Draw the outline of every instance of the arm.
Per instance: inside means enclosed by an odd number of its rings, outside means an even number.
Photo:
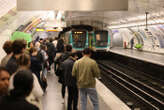
[[[76,77],[77,71],[77,62],[75,62],[73,66],[72,72],[72,76],[75,77]]]
[[[43,96],[43,92],[37,78],[35,74],[33,74],[34,80],[33,86],[34,86],[32,91],[32,95],[33,94],[36,99],[37,97],[37,99],[42,97]]]
[[[100,76],[100,70],[96,62],[95,61],[92,67],[93,75],[93,76],[97,78],[101,77]]]

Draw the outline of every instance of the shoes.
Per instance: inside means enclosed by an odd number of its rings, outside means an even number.
[[[65,104],[65,98],[63,98],[62,104]]]

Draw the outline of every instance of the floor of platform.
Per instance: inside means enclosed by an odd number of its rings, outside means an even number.
[[[153,53],[142,51],[138,51],[134,49],[130,49],[118,48],[112,48],[110,51],[110,52],[126,56],[137,59],[152,63],[157,64],[163,66],[164,66],[164,55],[160,54]]]
[[[43,110],[66,110],[66,103],[67,99],[65,97],[65,104],[63,103],[64,101],[64,99],[62,99],[61,94],[61,84],[58,83],[58,77],[57,79],[56,75],[52,74],[50,76],[49,74],[47,78],[48,80],[48,85],[47,92],[44,97],[42,103],[43,101]],[[108,106],[104,103],[102,99],[99,96],[100,110],[110,110]],[[90,102],[90,100],[87,105],[87,110],[92,110],[93,108]],[[67,97],[67,94],[66,95]],[[80,104],[79,105],[80,107]]]

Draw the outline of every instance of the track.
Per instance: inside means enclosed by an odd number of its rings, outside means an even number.
[[[134,95],[134,97],[138,98],[139,99],[143,101],[141,102],[147,105],[149,109],[149,106],[153,110],[162,110],[162,109],[164,106],[164,101],[163,103],[164,98],[164,94],[158,90],[152,87],[147,84],[144,83],[144,81],[137,80],[136,76],[134,77],[131,76],[127,74],[131,70],[127,69],[127,71],[122,71],[117,68],[106,63],[103,63],[103,61],[100,62],[98,62],[100,67],[101,68],[103,72],[103,76],[106,78],[110,79],[108,82],[111,80],[115,82],[116,83],[127,91]],[[107,79],[105,79],[106,80],[105,84],[106,82],[107,84]]]

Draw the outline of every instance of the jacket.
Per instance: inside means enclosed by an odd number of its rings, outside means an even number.
[[[24,97],[18,97],[6,96],[0,99],[0,110],[40,110],[35,106],[26,101]]]
[[[37,78],[35,74],[32,74],[34,79],[33,86],[33,88],[29,96],[25,98],[27,99],[26,100],[30,103],[34,104],[35,105],[41,110],[42,110],[42,104],[41,100],[43,95],[43,92]],[[10,77],[9,84],[9,91],[13,89],[14,89],[14,84],[13,86],[14,78],[16,73],[15,73]],[[13,110],[15,110],[14,108]]]
[[[9,60],[6,65],[6,67],[10,74],[11,75],[16,72],[17,68],[18,70],[18,66],[15,56],[14,58],[14,54]]]
[[[95,88],[96,82],[95,78],[101,77],[100,76],[100,71],[98,66],[96,62],[97,61],[95,61],[92,59],[86,56],[83,57],[75,62],[74,67],[73,65],[72,76],[76,76],[75,77],[77,81],[78,88]]]
[[[75,87],[76,85],[76,81],[75,77],[72,76],[72,70],[75,60],[74,61],[71,57],[66,60],[61,64],[62,72],[61,72],[63,75],[64,80],[63,78],[64,81],[64,84],[67,86]]]

